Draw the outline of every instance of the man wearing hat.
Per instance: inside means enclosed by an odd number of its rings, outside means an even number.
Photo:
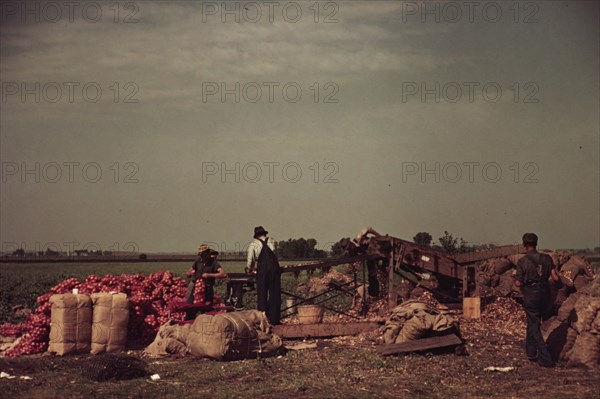
[[[549,255],[540,253],[536,250],[538,239],[537,235],[533,233],[525,233],[522,239],[526,255],[517,262],[515,278],[515,284],[520,287],[523,295],[523,304],[527,319],[526,342],[525,350],[529,360],[536,361],[543,367],[554,367],[554,362],[550,355],[540,329],[543,314],[548,307],[551,296],[550,293],[549,278],[558,283],[559,278],[556,272],[554,263]]]
[[[205,284],[204,291],[204,301],[212,304],[214,297],[214,288],[215,278],[225,278],[227,276],[224,270],[216,259],[218,252],[210,249],[208,245],[203,244],[198,249],[198,255],[187,275],[191,278],[187,288],[186,297],[187,303],[192,304],[194,303],[194,297],[195,285],[198,278],[202,278]]]
[[[256,268],[257,280],[257,310],[265,312],[270,323],[275,325],[280,323],[281,294],[280,269],[277,257],[274,252],[274,245],[267,236],[268,232],[261,226],[254,227],[254,240],[249,244],[247,255],[247,273],[254,273]]]

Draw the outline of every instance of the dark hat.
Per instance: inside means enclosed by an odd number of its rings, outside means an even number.
[[[262,226],[258,226],[254,228],[254,238],[256,238],[259,236],[263,235],[267,235],[268,233]]]
[[[532,233],[525,233],[522,238],[522,239],[524,245],[537,246],[538,241],[538,237],[536,234]]]
[[[219,252],[215,250],[210,249],[212,250],[210,250],[210,255],[212,256],[216,256],[219,255]]]

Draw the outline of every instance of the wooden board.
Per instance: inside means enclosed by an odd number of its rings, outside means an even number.
[[[273,332],[278,335],[284,338],[327,337],[354,335],[358,334],[362,332],[374,330],[380,326],[380,324],[376,322],[350,322],[346,323],[329,323],[307,324],[283,324],[273,326]]]
[[[455,346],[462,344],[461,338],[454,334],[425,338],[406,342],[398,344],[388,344],[380,345],[376,348],[380,354],[385,356],[388,355],[411,352],[416,352],[425,350]]]
[[[463,297],[463,317],[466,319],[479,319],[481,316],[481,297]]]

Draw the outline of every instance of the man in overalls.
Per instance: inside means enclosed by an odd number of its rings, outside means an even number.
[[[247,272],[250,274],[256,271],[257,277],[256,281],[257,287],[257,310],[266,312],[269,322],[273,325],[280,324],[281,292],[281,277],[280,268],[277,257],[274,252],[274,246],[267,236],[268,232],[261,226],[254,228],[254,241],[248,246],[247,261]]]
[[[523,243],[526,253],[517,263],[515,278],[515,284],[520,287],[523,295],[523,304],[527,319],[526,342],[525,350],[529,360],[536,361],[543,367],[554,367],[554,362],[551,357],[541,332],[541,325],[542,317],[548,306],[551,297],[550,293],[549,278],[551,277],[554,282],[558,282],[559,278],[556,272],[554,263],[549,255],[538,253],[536,249],[538,238],[534,233],[525,233],[523,237]]]

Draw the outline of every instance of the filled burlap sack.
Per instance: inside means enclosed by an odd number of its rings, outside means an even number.
[[[399,305],[394,308],[385,324],[383,332],[383,338],[385,343],[400,343],[422,338],[433,332],[440,333],[458,331],[458,322],[445,312],[443,312],[423,302],[414,300],[409,300]]]
[[[571,324],[572,327],[576,329],[579,334],[586,332],[591,330],[592,325],[600,310],[600,297],[594,297],[582,294],[575,304],[574,309],[576,315],[576,319]]]
[[[596,315],[595,319],[593,321],[590,326],[590,332],[598,334],[600,334],[600,313],[599,311]]]
[[[553,292],[554,302],[554,304],[559,306],[560,307],[568,298],[574,291],[574,289],[566,286],[562,284],[557,285],[553,284],[550,285],[551,289],[556,291],[555,296]]]
[[[576,276],[573,282],[573,287],[576,291],[580,291],[592,281],[592,279],[582,274],[581,274],[577,276]]]
[[[514,269],[507,271],[503,275],[499,276],[499,283],[495,288],[497,296],[510,297],[516,297],[521,295],[520,289],[515,285],[514,274]]]
[[[191,323],[179,324],[176,320],[171,320],[160,327],[154,341],[144,350],[143,355],[151,357],[156,357],[165,356],[173,354],[184,355],[188,352],[187,342],[187,338],[191,328]]]
[[[506,258],[511,262],[511,264],[515,267],[516,267],[519,260],[525,256],[525,254],[514,254],[516,255],[511,255]]]
[[[197,356],[206,357],[218,360],[237,360],[273,356],[280,352],[283,345],[280,337],[271,333],[271,327],[264,313],[254,310],[244,311],[211,315],[199,315],[195,320],[187,337],[187,345],[191,354]]]
[[[505,258],[501,258],[499,259],[495,259],[491,260],[492,264],[493,265],[495,274],[500,275],[504,274],[506,272],[514,267],[512,262],[509,259]]]
[[[590,264],[582,258],[578,256],[572,256],[566,263],[561,266],[559,273],[562,282],[569,287],[575,286],[575,282],[581,275],[583,279],[579,279],[579,290],[589,282],[593,280],[594,274]]]
[[[595,275],[592,268],[590,263],[582,257],[580,256],[572,256],[569,260],[569,262],[571,262],[579,266],[580,270],[580,274],[582,274],[592,279]]]
[[[569,324],[565,322],[562,322],[555,316],[543,322],[541,329],[544,338],[551,356],[554,361],[558,360],[562,351],[565,346],[567,339]]]
[[[93,313],[92,334],[91,353],[96,354],[107,352],[115,352],[124,351],[127,338],[127,328],[129,320],[129,301],[126,294],[122,293],[95,293],[90,296],[93,304]]]
[[[561,306],[558,311],[557,315],[559,320],[570,323],[574,320],[576,316],[575,311],[575,305],[578,299],[581,294],[579,293],[572,293],[567,299],[563,301]]]
[[[568,355],[571,351],[578,336],[578,334],[576,330],[570,327],[568,329],[564,346],[561,351],[559,357],[560,360],[568,360]]]
[[[568,360],[567,365],[568,367],[575,366],[584,366],[590,368],[598,367],[600,360],[600,334],[594,334],[588,331],[578,335],[572,348],[567,355]]]
[[[92,320],[92,310],[90,297],[86,295],[64,294],[59,295],[52,295],[49,300],[51,304],[51,317],[48,352],[52,352],[61,355],[89,352],[91,340]]]

